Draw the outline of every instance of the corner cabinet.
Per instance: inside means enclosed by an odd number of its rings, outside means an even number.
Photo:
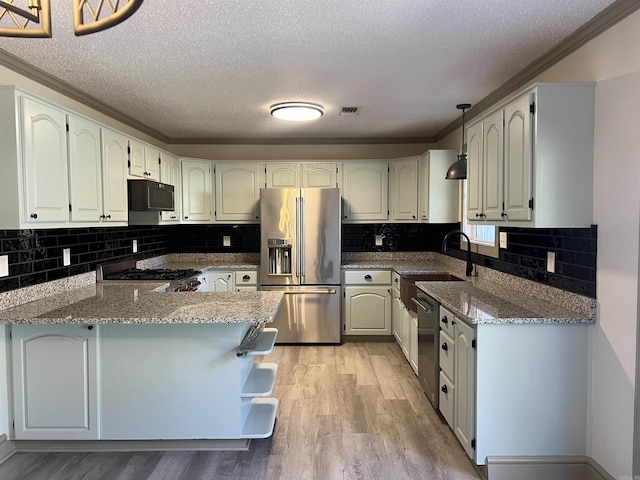
[[[540,83],[533,86],[468,127],[468,220],[473,223],[482,222],[503,226],[552,228],[557,227],[589,227],[592,223],[595,84],[550,84]]]
[[[82,325],[12,325],[11,329],[14,419],[16,440],[93,440],[99,438],[98,411],[97,340],[97,327]]]
[[[416,222],[418,218],[418,157],[411,157],[394,160],[391,164],[391,197],[390,208],[392,221],[401,222],[407,221]]]
[[[418,212],[419,220],[424,223],[454,223],[459,221],[459,205],[460,191],[459,182],[449,180],[445,178],[447,170],[457,158],[456,150],[429,150],[419,158],[418,187]]]
[[[387,270],[345,270],[344,275],[344,291],[343,334],[348,335],[391,335],[391,272]]]
[[[367,162],[343,162],[343,223],[349,223],[354,222],[387,221],[389,217],[388,187],[389,171],[389,162]]]

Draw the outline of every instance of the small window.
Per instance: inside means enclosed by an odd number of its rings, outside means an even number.
[[[463,212],[462,216],[463,220],[463,230],[470,238],[472,246],[472,251],[480,254],[497,258],[499,257],[499,250],[496,238],[497,227],[493,225],[479,224],[469,224],[467,220],[467,195],[468,193],[467,180],[464,180],[463,189]],[[466,242],[463,238],[463,248],[466,248]]]

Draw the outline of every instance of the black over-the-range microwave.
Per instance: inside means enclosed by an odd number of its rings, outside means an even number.
[[[128,199],[130,211],[175,211],[174,186],[150,180],[140,179],[133,180],[129,178],[128,183]]]

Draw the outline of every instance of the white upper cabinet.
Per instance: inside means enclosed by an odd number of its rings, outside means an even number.
[[[66,223],[69,219],[69,202],[68,193],[66,112],[53,106],[23,95],[22,100],[22,141],[26,196],[24,215],[24,223]]]
[[[408,157],[410,158],[397,159],[391,162],[392,169],[391,202],[391,221],[409,221],[413,222],[417,221],[418,215],[418,157]]]
[[[267,188],[335,188],[339,186],[339,166],[335,163],[305,162],[306,163],[292,162],[284,162],[280,163],[266,163],[266,184]]]
[[[572,228],[589,227],[592,222],[593,180],[594,111],[595,107],[594,84],[537,84],[518,95],[498,109],[469,126],[467,131],[469,160],[468,169],[468,219],[473,222],[477,221],[506,226],[553,228],[557,227]]]
[[[455,150],[430,150],[421,156],[419,161],[418,188],[419,221],[427,223],[454,223],[459,221],[459,182],[445,179],[446,173],[451,164],[458,158]]]
[[[259,222],[259,212],[260,190],[264,185],[264,164],[256,163],[228,162],[230,163],[216,163],[215,168],[216,193],[215,214],[215,220],[219,222],[248,222],[255,223]]]
[[[302,188],[334,188],[339,187],[339,168],[337,164],[333,163],[302,163]]]
[[[267,188],[301,188],[301,176],[302,166],[298,163],[266,163],[266,184]]]
[[[212,221],[212,214],[213,198],[212,191],[213,185],[211,171],[211,162],[206,160],[188,159],[181,159],[182,199],[182,217],[181,221],[184,223],[208,223]]]
[[[160,153],[161,163],[160,182],[174,186],[175,209],[172,211],[162,211],[160,215],[162,221],[172,223],[180,221],[181,211],[181,169],[179,160],[175,155],[162,151]]]
[[[128,218],[127,170],[128,160],[128,145],[129,139],[125,135],[107,128],[102,128],[102,153],[103,203],[103,221],[109,222],[126,222]]]
[[[73,115],[69,115],[69,135],[68,144],[69,150],[70,216],[72,222],[98,222],[104,218],[103,207],[103,196],[101,136],[100,126],[83,118]]]
[[[387,162],[361,161],[343,163],[343,222],[348,223],[352,222],[387,221],[389,216],[388,197],[388,177],[389,167]]]
[[[131,176],[160,181],[160,149],[143,143],[133,138],[130,142],[130,156],[129,173]]]

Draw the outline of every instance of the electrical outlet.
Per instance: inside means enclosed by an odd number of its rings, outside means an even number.
[[[133,240],[132,243],[132,247],[133,253],[139,252],[138,251],[138,242],[137,240]]]
[[[231,246],[231,241],[230,236],[226,235],[224,236],[223,237],[223,246],[227,247]]]
[[[63,249],[63,266],[68,266],[71,264],[71,260],[70,256],[71,254],[71,250],[70,248],[67,248]]]
[[[507,232],[500,232],[499,235],[499,247],[503,249],[506,249],[507,247]]]
[[[555,252],[547,252],[547,271],[551,273],[555,273]]]
[[[8,256],[9,255],[3,255],[1,256],[0,257],[0,277],[5,277],[9,275]]]
[[[382,246],[383,244],[383,235],[375,235],[375,246]]]

